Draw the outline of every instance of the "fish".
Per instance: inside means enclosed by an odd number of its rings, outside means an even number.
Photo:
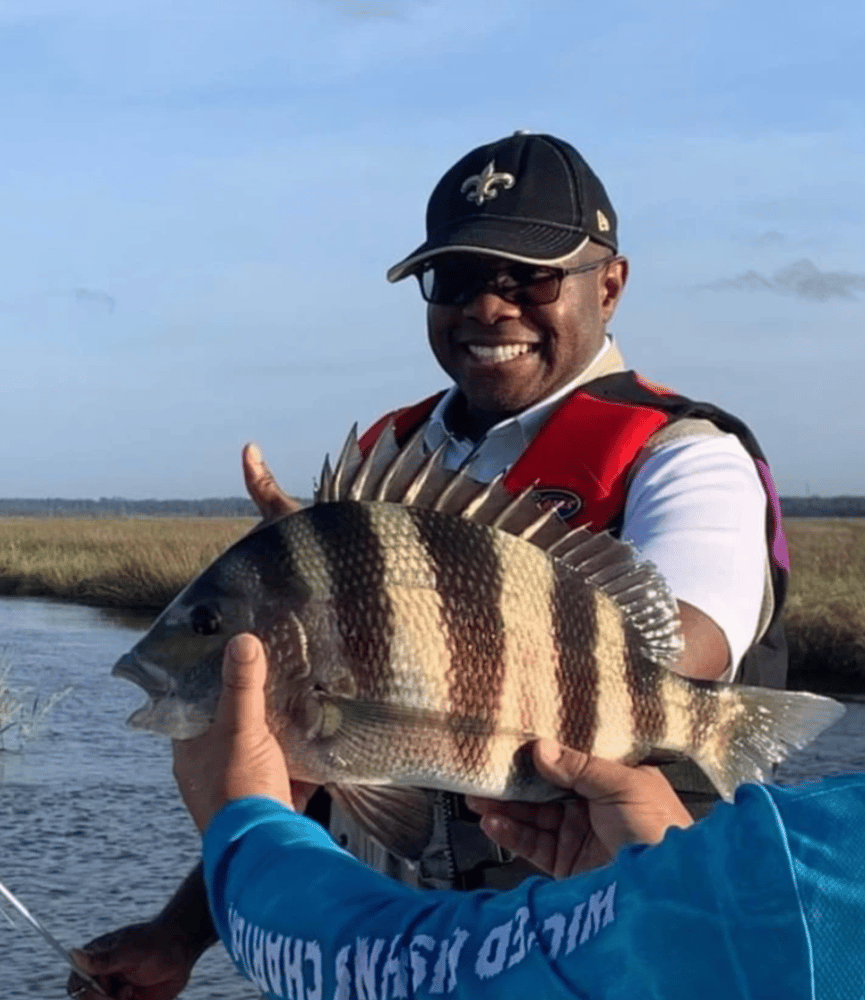
[[[427,454],[420,431],[400,446],[390,425],[364,457],[353,428],[334,466],[326,458],[313,505],[258,527],[227,549],[177,596],[112,672],[143,687],[149,700],[129,717],[130,725],[183,740],[205,732],[216,713],[224,645],[240,631],[259,636],[268,656],[267,717],[295,778],[326,786],[338,803],[383,845],[402,857],[418,857],[430,832],[430,789],[539,803],[564,794],[535,773],[527,746],[542,736],[611,760],[634,764],[658,753],[693,759],[725,799],[744,781],[766,781],[774,765],[839,718],[844,707],[828,697],[687,679],[673,670],[683,647],[678,606],[661,574],[628,543],[583,527],[570,530],[553,508],[542,512],[528,488],[514,496],[498,477],[488,484],[473,481],[468,468],[445,469],[442,447]]]

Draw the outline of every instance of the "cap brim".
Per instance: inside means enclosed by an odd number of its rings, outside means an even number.
[[[486,215],[468,220],[429,239],[403,260],[387,270],[387,281],[396,282],[413,273],[424,261],[442,254],[464,252],[486,254],[520,262],[535,264],[557,264],[571,256],[590,239],[585,231],[570,227]]]

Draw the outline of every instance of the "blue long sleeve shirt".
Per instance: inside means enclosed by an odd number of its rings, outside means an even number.
[[[509,892],[423,891],[391,882],[342,851],[318,825],[269,799],[249,798],[228,804],[213,820],[203,840],[204,869],[211,907],[219,934],[238,970],[269,996],[297,1000],[386,1000],[419,997],[490,998],[494,997],[628,1000],[686,998],[737,1000],[864,1000],[865,978],[865,776],[849,776],[790,789],[751,785],[741,788],[733,805],[720,804],[708,819],[686,830],[671,829],[660,846],[626,848],[605,868],[559,882],[535,877]]]

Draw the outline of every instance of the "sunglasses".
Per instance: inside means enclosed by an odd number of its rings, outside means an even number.
[[[430,304],[445,306],[463,306],[474,300],[481,293],[487,291],[508,302],[523,306],[538,306],[552,303],[558,299],[564,277],[592,271],[613,261],[616,256],[609,256],[596,261],[570,268],[556,268],[516,262],[503,265],[492,263],[486,264],[471,260],[440,259],[431,261],[415,273],[423,299]]]

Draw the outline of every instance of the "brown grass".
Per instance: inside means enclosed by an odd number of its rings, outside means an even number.
[[[179,518],[173,519],[125,518],[0,518],[0,594],[45,596],[94,605],[159,610],[208,562],[256,523],[251,519]]]
[[[791,584],[785,619],[790,656],[792,685],[804,688],[815,688],[829,671],[833,676],[836,692],[862,692],[865,688],[865,519],[803,519],[784,520],[791,553]]]
[[[254,524],[253,519],[184,519],[0,518],[0,593],[51,597],[96,605],[159,610],[207,563]],[[865,680],[865,519],[807,519],[786,520],[793,573],[786,618],[793,684],[804,688],[825,687],[825,674],[830,671],[839,682],[838,690],[862,691]]]

